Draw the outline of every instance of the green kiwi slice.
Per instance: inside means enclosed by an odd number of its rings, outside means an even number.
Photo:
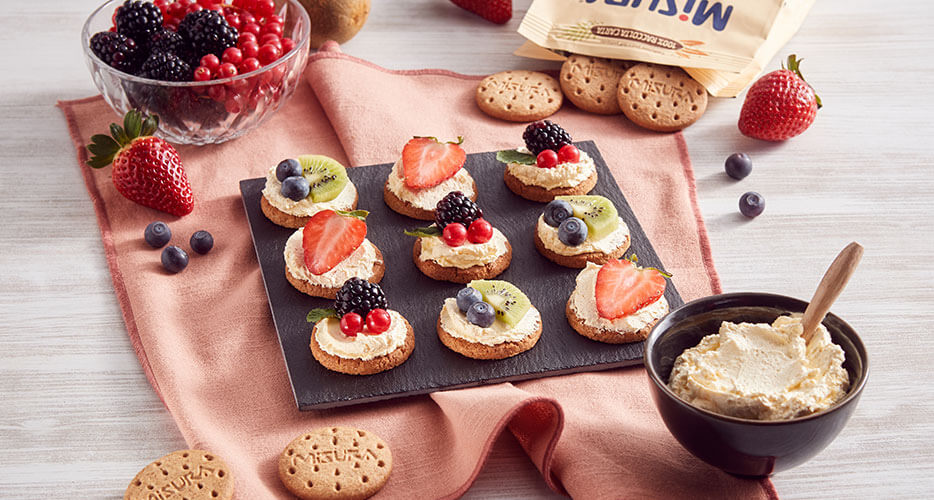
[[[303,175],[308,180],[310,187],[310,197],[312,202],[324,202],[332,200],[340,194],[349,181],[345,167],[335,160],[329,157],[321,155],[302,155],[297,158],[303,169]]]
[[[511,283],[500,280],[475,280],[470,282],[468,286],[477,290],[482,294],[483,300],[493,306],[497,319],[514,328],[525,315],[532,305],[527,296]]]
[[[573,215],[583,220],[588,228],[588,240],[599,240],[607,236],[617,229],[619,222],[618,213],[613,203],[607,198],[596,195],[582,195],[578,196],[557,196],[556,199],[568,202],[572,207]]]

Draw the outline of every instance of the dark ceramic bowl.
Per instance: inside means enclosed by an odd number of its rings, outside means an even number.
[[[733,293],[707,297],[690,302],[671,312],[655,326],[645,343],[644,361],[654,402],[670,432],[689,451],[702,460],[733,474],[745,476],[765,476],[797,466],[823,450],[843,428],[856,407],[866,381],[868,372],[867,356],[864,345],[854,330],[839,317],[829,313],[822,323],[829,331],[833,342],[839,345],[845,353],[844,367],[849,374],[850,388],[846,396],[831,408],[811,415],[781,421],[760,421],[726,416],[692,406],[675,395],[667,385],[675,359],[686,349],[697,345],[703,336],[718,332],[721,321],[771,323],[780,315],[804,311],[808,303],[788,296],[762,293]]]

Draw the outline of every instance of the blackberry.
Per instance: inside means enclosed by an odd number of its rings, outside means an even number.
[[[436,204],[435,216],[435,220],[438,226],[442,229],[448,224],[456,222],[461,222],[466,228],[472,222],[482,216],[482,211],[476,203],[472,201],[460,191],[452,191]]]
[[[178,32],[186,41],[194,57],[200,58],[210,53],[220,58],[226,48],[237,46],[238,31],[228,23],[221,13],[213,10],[200,10],[186,15],[178,27]]]
[[[127,73],[134,74],[138,71],[141,57],[141,52],[134,40],[116,32],[99,32],[92,36],[89,43],[92,52],[106,64],[116,69]]]
[[[140,75],[147,78],[164,81],[171,81],[175,82],[190,81],[192,78],[192,69],[190,65],[175,54],[162,52],[153,52],[146,60],[143,64],[140,71]]]
[[[341,317],[346,314],[352,312],[358,313],[362,318],[366,318],[367,313],[372,310],[377,308],[388,309],[387,301],[384,293],[378,284],[372,283],[362,279],[354,277],[347,280],[336,294],[335,307],[337,314]]]
[[[161,11],[154,3],[135,0],[127,0],[117,9],[114,19],[117,32],[134,39],[141,44],[147,43],[150,36],[154,33],[163,29],[163,16]]]
[[[557,152],[562,146],[573,143],[570,135],[560,126],[548,120],[531,123],[524,131],[523,136],[527,149],[536,156],[543,151],[549,149]]]

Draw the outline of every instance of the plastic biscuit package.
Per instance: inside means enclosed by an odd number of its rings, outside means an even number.
[[[557,52],[627,60],[641,61],[682,67],[716,97],[734,97],[749,84],[798,29],[815,0],[580,0],[534,0],[517,31],[530,41],[516,51],[516,55],[545,59],[563,59]]]

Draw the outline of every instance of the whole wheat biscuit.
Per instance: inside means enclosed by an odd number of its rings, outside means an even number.
[[[311,335],[310,346],[313,356],[321,365],[330,370],[341,373],[352,375],[370,375],[389,370],[404,363],[414,350],[415,342],[414,332],[408,321],[403,318],[407,330],[405,344],[386,354],[367,360],[344,358],[327,353],[319,345],[314,334]]]
[[[327,298],[334,299],[336,295],[342,285],[335,287],[329,287],[313,284],[292,274],[286,265],[285,272],[287,281],[297,289],[306,294],[315,297]],[[385,272],[385,264],[383,256],[379,249],[374,245],[376,256],[376,260],[373,265],[371,276],[365,278],[372,283],[379,283],[383,277]]]
[[[440,314],[435,327],[440,340],[448,348],[464,356],[475,359],[503,359],[514,356],[529,350],[536,345],[541,336],[542,330],[541,320],[536,331],[519,341],[513,342],[505,342],[492,346],[466,340],[453,336],[442,328]]]
[[[707,93],[704,87],[679,68],[642,63],[630,68],[620,80],[617,94],[619,105],[625,115],[636,124],[651,130],[666,132],[681,130],[695,122],[705,112],[707,104]]]
[[[274,223],[281,226],[291,228],[301,228],[305,226],[312,216],[298,216],[286,213],[271,205],[263,195],[260,202],[262,211],[267,218]],[[342,207],[341,210],[355,210],[357,206],[359,198],[358,192],[353,202],[350,207]]]
[[[543,73],[517,70],[500,72],[486,77],[478,85],[475,96],[478,107],[485,113],[493,117],[505,120],[518,122],[535,121],[548,117],[560,109],[563,99],[559,83],[552,77]]]
[[[331,427],[315,429],[292,440],[278,457],[278,472],[280,479],[287,489],[299,498],[305,500],[362,500],[375,494],[386,484],[393,467],[392,454],[387,444],[380,438],[371,432],[349,427]]]
[[[499,275],[510,266],[512,255],[512,248],[509,242],[506,242],[507,252],[492,262],[482,265],[477,265],[466,268],[448,267],[442,266],[433,260],[421,260],[419,257],[421,253],[421,238],[416,238],[413,247],[413,260],[417,268],[425,275],[435,280],[466,284],[475,279],[491,279]]]
[[[613,344],[618,344],[627,343],[645,340],[648,336],[654,326],[660,318],[653,321],[641,330],[634,332],[621,332],[593,327],[584,323],[582,318],[572,309],[570,299],[566,306],[566,316],[571,327],[581,335],[596,341]]]
[[[517,177],[512,174],[507,167],[504,171],[504,182],[511,191],[520,196],[531,201],[541,202],[546,203],[552,201],[556,196],[573,195],[584,195],[591,191],[596,185],[598,178],[596,170],[586,179],[576,186],[570,187],[560,187],[548,189],[539,186],[529,185],[524,183]]]
[[[538,233],[537,228],[533,229],[534,235],[534,243],[537,250],[544,256],[553,262],[564,267],[575,268],[585,268],[588,261],[597,264],[602,265],[611,260],[622,258],[630,246],[631,238],[627,237],[626,242],[611,253],[591,252],[568,256],[559,254],[547,248]]]
[[[234,481],[231,475],[229,466],[222,460],[207,451],[192,450],[179,450],[166,455],[144,467],[131,481],[124,494],[124,500],[144,500],[186,498],[190,500],[228,500],[233,497]]]
[[[616,60],[580,55],[572,55],[562,64],[559,81],[565,97],[582,110],[594,113],[610,115],[621,113],[617,97],[617,87],[622,76],[634,64],[629,61]]]
[[[394,193],[390,190],[387,182],[384,186],[383,194],[385,203],[394,211],[405,216],[421,220],[435,221],[434,210],[426,210],[415,206],[408,202],[401,199]],[[473,195],[469,197],[472,201],[476,201],[478,195],[478,191],[475,180],[471,179],[473,188]]]

